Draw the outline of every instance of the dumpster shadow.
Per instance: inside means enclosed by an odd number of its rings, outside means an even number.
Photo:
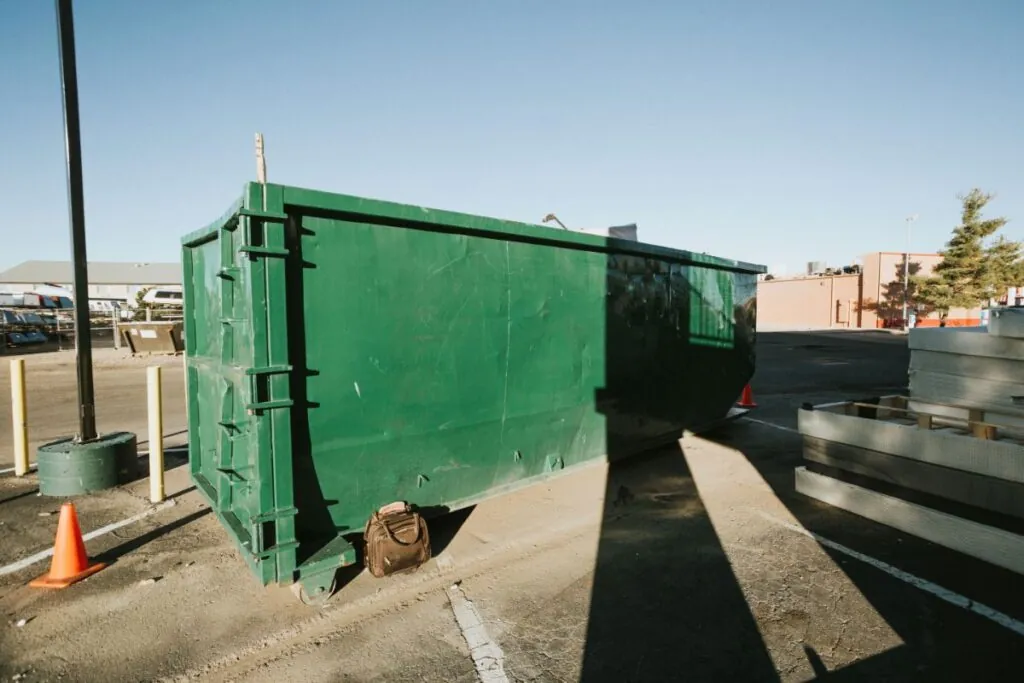
[[[622,254],[608,254],[605,327],[605,386],[596,393],[597,409],[605,418],[605,449],[611,462],[606,484],[604,511],[594,572],[579,681],[778,681],[776,670],[745,597],[698,492],[678,442],[685,430],[706,424],[729,410],[753,372],[753,298],[757,277]],[[642,455],[637,452],[660,442],[660,446]]]
[[[827,572],[802,566],[796,557],[789,568],[767,565],[762,570],[751,548],[725,548],[708,510],[721,502],[702,497],[687,460],[692,452],[688,435],[681,443],[612,464],[606,484],[606,502],[592,582],[580,681],[765,681],[794,679],[798,671],[826,681],[913,681],[1010,680],[1018,677],[1024,654],[1016,634],[909,586],[876,568],[818,543],[829,559]],[[980,601],[1019,619],[1024,612],[1019,576],[975,561],[950,562],[950,552],[906,537],[885,529],[865,533],[863,523],[850,524],[851,517],[798,495],[793,488],[794,467],[802,464],[799,437],[740,421],[701,434],[698,440],[726,447],[749,464],[763,481],[762,492],[774,495],[803,528]],[[598,394],[601,412],[607,416],[608,457],[616,460],[635,451],[623,435],[630,423],[622,414],[636,415],[633,425],[671,419],[659,405],[644,398],[645,389],[628,389],[629,377],[658,377],[658,367],[671,368],[670,362],[646,366],[628,346],[609,301],[606,388]],[[772,600],[781,569],[783,586],[847,586],[841,593],[826,595],[831,602],[857,597],[865,603],[850,626],[823,603],[816,606],[817,630],[802,632],[801,615]],[[741,340],[735,350],[686,348],[689,386],[679,385],[689,407],[702,400],[697,391],[709,390],[705,403],[714,405],[715,372],[724,365],[742,363]],[[856,369],[837,367],[834,375],[858,393],[868,393]],[[783,396],[803,380],[782,368],[775,368]],[[642,346],[653,357],[660,356],[656,330]],[[703,420],[689,413],[684,421],[687,428],[701,428]],[[835,671],[828,671],[828,661],[852,660]],[[870,630],[879,624],[892,633],[888,638]],[[898,384],[898,372],[881,382]],[[714,514],[733,514],[722,505]],[[734,378],[719,381],[739,387]],[[840,573],[826,585],[830,571]]]
[[[865,652],[877,635],[868,624],[854,619],[848,627],[840,614],[829,614],[808,637],[817,649],[794,634],[782,656],[801,654],[818,681],[916,681],[1011,680],[1017,678],[1024,661],[1018,634],[938,599],[860,559],[854,559],[822,541],[816,546],[828,557],[828,572],[847,585],[844,595],[831,594],[822,571],[783,577],[788,584],[812,591],[829,589],[828,600],[858,599],[865,603],[862,614],[876,613],[871,623],[884,623],[899,644],[875,655],[862,654],[854,662],[828,672],[828,662]],[[1018,575],[933,545],[807,498],[794,490],[794,468],[804,464],[800,436],[742,421],[701,433],[698,440],[724,448],[715,457],[741,457],[744,467],[731,469],[735,486],[759,487],[782,507],[772,516],[788,513],[802,529],[1002,611],[1018,621],[1024,614],[1024,600]],[[906,382],[907,354],[898,348],[856,364],[820,367],[801,352],[797,359],[787,361],[785,354],[802,341],[815,340],[816,334],[759,334],[758,375],[753,384],[763,410],[769,415],[791,414],[793,394],[840,392],[848,398],[893,393],[890,388]],[[777,644],[783,615],[780,609],[766,625]],[[832,358],[843,352],[836,347],[823,348],[821,356]],[[848,356],[866,356],[862,348],[846,349]],[[747,481],[738,481],[743,470]]]
[[[825,667],[818,652],[808,659],[821,680],[851,681],[872,680],[951,680],[1009,680],[1018,676],[1024,660],[1020,637],[1009,630],[931,596],[862,561],[853,559],[821,542],[818,546],[903,644],[831,672],[818,673],[817,666]],[[1024,595],[1020,592],[1021,576],[951,551],[825,505],[795,492],[794,469],[804,464],[799,435],[779,436],[789,448],[757,436],[757,426],[738,424],[729,429],[718,429],[701,435],[702,439],[739,452],[801,527],[814,534],[872,557],[1020,619],[1024,614]]]
[[[456,536],[477,506],[471,506],[457,510],[453,512],[446,506],[433,506],[425,508],[420,508],[419,512],[428,520],[432,556],[436,557],[444,551]]]
[[[613,465],[609,473],[605,508],[594,573],[580,681],[754,681],[777,680],[775,669],[751,612],[678,446],[672,446]]]

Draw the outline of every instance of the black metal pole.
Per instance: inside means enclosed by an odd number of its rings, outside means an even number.
[[[66,140],[66,156],[70,227],[72,250],[77,382],[79,409],[79,429],[76,440],[82,442],[95,440],[97,436],[96,428],[92,363],[91,330],[90,324],[83,182],[73,17],[72,0],[56,0],[59,40],[61,80]]]

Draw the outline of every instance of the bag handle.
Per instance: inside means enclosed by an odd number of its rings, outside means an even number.
[[[381,516],[379,512],[374,512],[374,519],[382,526],[389,537],[396,543],[402,546],[408,547],[417,543],[421,540],[422,533],[422,529],[420,524],[418,515],[414,512],[409,511],[413,519],[417,522],[416,526],[417,532],[416,538],[409,542],[405,542],[397,538],[386,520]]]

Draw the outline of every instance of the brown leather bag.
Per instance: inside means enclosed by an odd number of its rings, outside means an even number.
[[[364,533],[365,548],[364,563],[372,575],[378,578],[403,571],[414,570],[431,558],[431,550],[428,531],[425,520],[405,502],[397,502],[386,506],[375,512],[368,521]]]

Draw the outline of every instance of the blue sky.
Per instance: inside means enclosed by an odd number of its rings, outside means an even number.
[[[539,0],[396,2],[232,0],[78,0],[76,14],[89,256],[95,260],[176,261],[180,236],[218,217],[254,175],[253,133],[264,132],[271,181],[534,222],[553,211],[571,227],[597,227],[636,221],[643,240],[796,270],[812,259],[840,265],[867,251],[905,249],[904,217],[915,214],[913,250],[938,250],[959,218],[957,194],[976,186],[998,194],[990,211],[1011,218],[1005,234],[1024,240],[1024,3],[1016,1],[888,0],[712,0],[608,2]],[[54,6],[46,0],[2,0],[0,12],[0,194],[7,227],[0,238],[0,269],[28,259],[67,258],[70,253]]]

